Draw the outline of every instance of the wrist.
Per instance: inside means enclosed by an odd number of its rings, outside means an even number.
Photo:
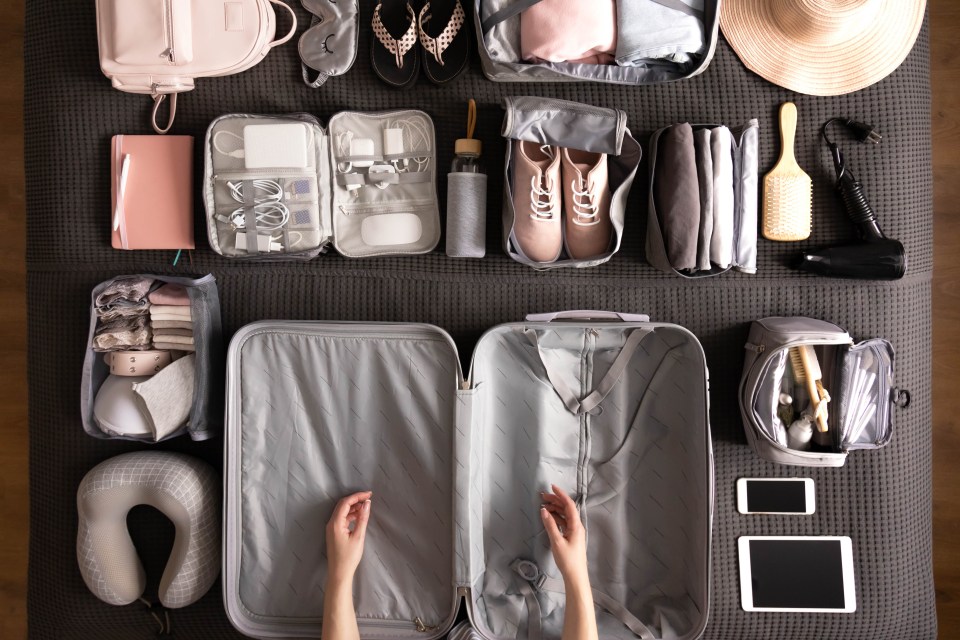
[[[326,589],[329,592],[346,590],[352,592],[352,586],[354,575],[354,571],[350,570],[332,570],[328,573]]]
[[[563,580],[567,591],[581,591],[590,592],[589,578],[586,569],[576,568],[578,569],[570,569],[562,573]]]

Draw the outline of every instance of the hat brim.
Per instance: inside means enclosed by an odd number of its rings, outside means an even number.
[[[821,96],[841,95],[865,88],[883,79],[897,68],[911,51],[923,23],[926,0],[883,0],[875,19],[859,33],[843,41],[828,44],[786,33],[774,16],[775,4],[767,0],[722,0],[721,5],[721,28],[726,39],[747,68],[773,83],[800,93]]]

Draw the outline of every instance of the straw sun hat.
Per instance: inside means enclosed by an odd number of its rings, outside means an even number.
[[[891,73],[900,65],[912,48],[923,22],[926,0],[721,0],[721,26],[726,39],[747,67],[770,82],[801,93],[824,96],[850,93],[874,84]]]

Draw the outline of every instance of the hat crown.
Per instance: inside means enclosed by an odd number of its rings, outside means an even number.
[[[784,33],[794,38],[816,44],[829,45],[847,41],[866,30],[876,20],[883,5],[883,0],[772,0],[771,8],[777,22]]]

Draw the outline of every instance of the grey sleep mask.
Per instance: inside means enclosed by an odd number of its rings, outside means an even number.
[[[305,9],[313,14],[311,25],[300,38],[298,48],[302,63],[303,79],[308,86],[319,87],[331,76],[338,76],[347,72],[353,65],[357,54],[359,29],[359,12],[357,0],[301,0]]]

